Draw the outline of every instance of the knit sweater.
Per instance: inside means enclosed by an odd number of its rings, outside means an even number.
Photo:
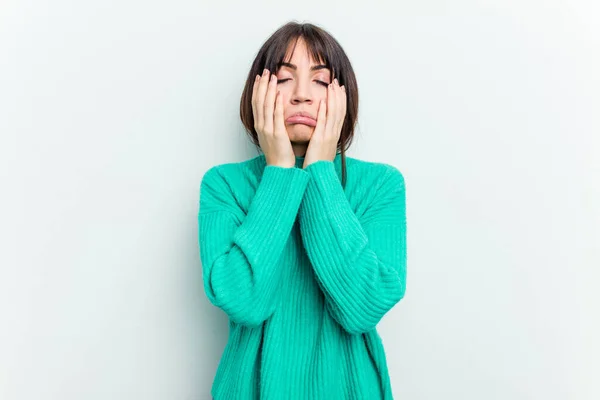
[[[360,160],[346,156],[346,187],[342,187],[341,156],[339,152],[333,161],[320,160],[303,168],[304,156],[297,156],[295,168],[267,165],[264,154],[245,161],[212,166],[202,177],[198,213],[199,243],[204,290],[210,302],[225,312],[229,320],[228,341],[220,359],[210,393],[215,400],[368,400],[393,400],[384,347],[376,326],[385,314],[404,297],[406,285],[406,236],[405,185],[403,175],[392,165]]]

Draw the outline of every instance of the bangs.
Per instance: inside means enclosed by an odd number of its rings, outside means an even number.
[[[309,57],[312,62],[316,64],[324,64],[330,67],[330,59],[325,52],[325,46],[314,38],[308,39],[302,36],[298,36],[294,38],[291,38],[286,46],[286,49],[289,48],[289,44],[293,41],[293,45],[288,53],[281,57],[280,61],[290,62],[292,58],[295,51],[296,46],[299,40],[301,40],[305,43]]]
[[[335,57],[326,44],[326,39],[319,37],[318,33],[311,30],[307,30],[304,32],[289,32],[288,36],[283,35],[279,36],[277,42],[271,44],[270,51],[266,51],[264,63],[265,67],[273,71],[278,71],[283,62],[290,62],[294,54],[298,41],[302,40],[306,47],[309,58],[313,63],[325,65],[332,73],[332,79],[338,76],[337,72],[341,66],[336,66]]]

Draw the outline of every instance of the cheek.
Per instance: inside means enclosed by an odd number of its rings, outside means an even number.
[[[324,102],[326,106],[327,104],[328,97],[327,92],[326,92],[319,96],[315,99],[317,104],[316,103],[317,110],[318,112],[319,106],[319,105],[322,99]]]
[[[278,89],[280,92],[279,96],[282,106],[283,104],[283,109],[284,113],[285,113],[288,103],[290,96],[286,91],[282,89]]]

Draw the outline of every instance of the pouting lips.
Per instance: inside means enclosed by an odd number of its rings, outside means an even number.
[[[301,116],[293,116],[286,119],[286,123],[294,124],[298,123],[307,125],[315,127],[317,122],[313,119],[309,117]]]

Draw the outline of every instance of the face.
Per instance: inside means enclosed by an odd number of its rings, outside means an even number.
[[[307,143],[311,138],[316,122],[320,100],[327,100],[327,86],[331,81],[331,74],[330,70],[310,59],[305,43],[300,38],[297,43],[292,57],[288,64],[284,63],[276,73],[278,81],[277,88],[280,92],[284,107],[284,118],[287,131],[292,143]],[[310,118],[294,118],[293,115],[298,112],[306,112]]]

